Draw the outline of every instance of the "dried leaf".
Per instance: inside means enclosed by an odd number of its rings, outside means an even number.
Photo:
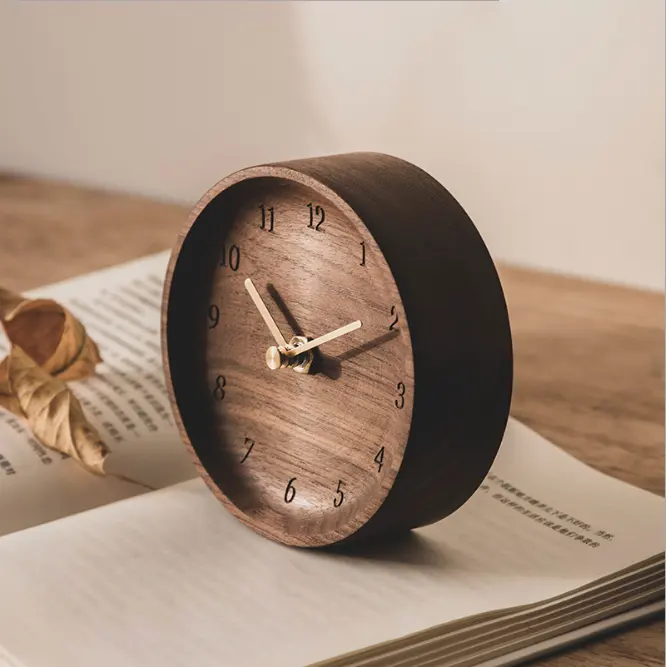
[[[73,380],[88,377],[94,374],[96,365],[102,361],[97,345],[88,335],[83,325],[67,310],[63,308],[65,315],[65,320],[62,337],[56,350],[46,364],[44,369],[64,380]]]
[[[84,327],[67,309],[51,299],[27,299],[21,295],[0,288],[0,323],[12,345],[10,355],[0,362],[0,407],[26,418],[35,436],[46,446],[68,454],[89,470],[97,474],[104,474],[104,461],[109,452],[96,431],[87,421],[79,402],[63,381],[83,378],[94,374],[96,364],[102,361],[97,346],[88,336]]]
[[[0,321],[4,321],[25,299],[22,296],[0,287]]]
[[[3,408],[9,411],[18,416],[24,416],[17,399],[11,395],[2,394],[0,397],[0,408]]]
[[[4,408],[18,415],[22,415],[20,407],[16,398],[12,394],[8,378],[8,358],[4,358],[0,364],[0,408]]]
[[[51,376],[36,364],[22,348],[15,344],[9,356],[8,373],[10,389],[36,438],[45,446],[67,454],[82,464],[88,471],[104,476],[104,462],[110,451],[106,446],[97,432],[88,422],[79,401],[68,388],[62,380]]]
[[[0,363],[0,396],[10,394],[11,390],[9,385],[8,374],[8,358],[4,358]]]
[[[22,347],[26,354],[47,372],[64,380],[72,380],[84,378],[93,374],[97,363],[102,361],[96,344],[91,340],[82,324],[66,309],[55,301],[48,299],[26,299],[22,296],[0,288],[0,321],[11,343]],[[2,383],[2,373],[0,369],[0,395],[5,393]]]
[[[17,399],[13,396],[7,395],[0,395],[0,408],[3,408],[9,411],[18,416],[23,416],[20,406]]]

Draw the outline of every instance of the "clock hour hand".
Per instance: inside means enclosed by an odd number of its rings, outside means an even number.
[[[353,331],[361,327],[363,323],[359,320],[353,322],[305,343],[285,350],[284,355],[287,357],[293,357],[301,354]]]
[[[244,283],[246,289],[276,342],[279,347],[286,349],[288,345],[274,320],[270,314],[266,306],[255,287],[251,279],[247,278]]]

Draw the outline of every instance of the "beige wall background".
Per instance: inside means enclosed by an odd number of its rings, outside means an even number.
[[[477,224],[496,259],[657,289],[664,287],[664,3],[660,0],[507,0],[495,2],[23,2],[0,0],[0,167],[191,203],[228,172],[259,162],[355,150],[376,150],[396,154],[432,172],[459,200]]]

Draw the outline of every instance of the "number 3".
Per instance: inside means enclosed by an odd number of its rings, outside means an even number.
[[[395,406],[399,409],[403,409],[405,402],[404,397],[406,390],[405,384],[403,382],[399,382],[397,385],[398,394],[398,398],[395,399]]]

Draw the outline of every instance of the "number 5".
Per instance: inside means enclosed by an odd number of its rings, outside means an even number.
[[[336,496],[333,501],[333,505],[337,508],[340,507],[344,499],[344,494],[341,488],[343,481],[339,480],[336,493]]]

